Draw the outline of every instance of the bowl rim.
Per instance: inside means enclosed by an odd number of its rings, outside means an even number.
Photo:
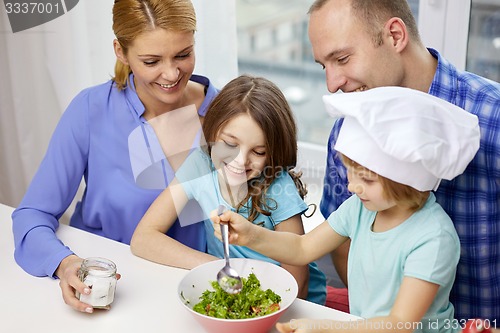
[[[204,265],[213,265],[217,262],[224,262],[224,259],[220,259],[208,262],[195,267],[189,271],[181,280],[178,285],[177,292],[177,298],[183,305],[187,309],[192,313],[198,316],[222,322],[231,323],[239,323],[250,322],[263,319],[272,317],[282,313],[292,305],[297,298],[298,292],[298,286],[297,282],[291,273],[279,265],[277,265],[267,261],[249,258],[232,258],[229,260],[242,261],[246,261],[262,263],[276,266],[280,268],[287,274],[290,276],[294,284],[294,287],[290,287],[290,291],[295,290],[295,296],[289,304],[285,307],[281,307],[281,303],[279,310],[269,314],[252,318],[235,319],[231,319],[219,318],[206,315],[195,311],[184,301],[184,297],[182,294],[183,290],[180,290],[181,284],[189,273],[193,271],[202,269]],[[282,299],[283,295],[279,294]]]

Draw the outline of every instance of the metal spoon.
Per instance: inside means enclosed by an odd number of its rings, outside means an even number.
[[[222,224],[221,222],[220,226],[224,250],[225,266],[219,271],[217,275],[217,279],[218,283],[222,289],[226,292],[230,294],[236,294],[240,292],[242,288],[242,283],[241,278],[237,272],[230,266],[229,257],[228,225],[229,224]],[[227,208],[223,205],[219,205],[217,214],[220,216],[225,210]]]

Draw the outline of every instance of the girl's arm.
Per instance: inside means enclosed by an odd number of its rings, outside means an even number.
[[[209,261],[219,259],[210,255],[193,249],[166,235],[167,232],[177,219],[178,214],[186,204],[188,200],[186,195],[180,184],[175,179],[157,198],[149,208],[139,223],[132,237],[130,245],[133,254],[138,256],[161,264],[183,268],[190,269]]]
[[[220,228],[216,225],[220,222],[225,223],[229,223],[229,240],[231,244],[247,246],[277,261],[291,265],[301,266],[316,260],[334,249],[347,240],[347,238],[340,235],[333,230],[326,221],[321,224],[316,228],[308,233],[300,236],[294,233],[288,232],[275,232],[253,224],[237,213],[228,210],[218,217],[216,211],[212,211],[211,218],[214,223],[215,234],[220,240]]]
[[[321,327],[326,329],[322,332],[332,332],[382,333],[390,332],[405,333],[410,333],[419,328],[429,329],[421,325],[428,325],[424,322],[420,322],[432,303],[439,289],[439,285],[412,277],[404,277],[395,302],[388,316],[367,319],[351,322],[342,322],[326,320],[318,320],[302,319],[297,321],[285,323],[278,323],[276,327],[280,333],[294,332],[299,333],[308,333],[317,332],[310,328]]]
[[[416,323],[420,322],[434,300],[437,294],[439,288],[438,284],[433,283],[416,278],[404,276],[401,286],[389,316],[394,322],[406,324],[413,323],[417,325]],[[397,330],[399,332],[412,332],[414,328]],[[429,329],[427,326],[424,331]]]
[[[302,299],[306,299],[308,294],[309,272],[309,266],[305,265],[297,266],[281,263],[282,267],[292,274],[297,282],[299,288],[298,297]],[[298,214],[285,220],[280,223],[275,227],[275,231],[281,231],[294,233],[300,235],[304,234],[304,230],[301,218],[302,217]]]

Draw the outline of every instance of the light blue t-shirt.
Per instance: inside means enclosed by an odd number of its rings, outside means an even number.
[[[376,213],[365,208],[357,196],[352,196],[328,217],[328,223],[338,234],[351,238],[348,263],[349,302],[351,313],[364,318],[369,318],[388,315],[394,303],[404,276],[412,277],[440,285],[438,293],[421,322],[421,326],[414,332],[449,332],[458,331],[459,325],[453,323],[454,309],[449,300],[449,295],[454,279],[460,252],[460,244],[456,231],[450,218],[436,201],[432,192],[425,205],[397,227],[384,232],[372,232],[372,226]]]
[[[211,212],[221,204],[235,211],[230,204],[225,201],[221,194],[217,178],[217,173],[208,155],[200,149],[195,149],[176,173],[176,178],[181,184],[188,198],[196,200],[204,212],[205,228],[207,235],[207,253],[223,259],[223,246],[221,241],[215,237],[213,225],[209,217]],[[267,192],[266,199],[269,206],[273,209],[270,216],[259,214],[253,222],[266,228],[272,230],[281,222],[297,214],[301,214],[307,210],[307,206],[298,193],[297,189],[290,175],[286,171],[273,181]],[[319,269],[315,263],[311,263],[308,268],[310,273],[307,300],[323,305],[326,299],[326,277]],[[245,246],[229,245],[230,257],[259,259],[279,265],[279,263]],[[247,207],[251,205],[250,201],[237,212],[247,219],[249,214]],[[199,221],[199,217],[194,217],[190,220],[180,220],[181,225],[186,225],[193,221]]]

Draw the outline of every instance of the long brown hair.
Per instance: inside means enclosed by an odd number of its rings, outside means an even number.
[[[113,31],[126,56],[128,49],[136,38],[141,34],[145,32],[152,31],[158,28],[182,32],[196,32],[196,17],[193,5],[190,0],[115,0],[113,8]],[[126,88],[131,70],[129,66],[117,60],[115,66],[115,75],[113,78],[119,90]]]
[[[246,198],[236,208],[242,207],[251,197],[251,207],[249,207],[249,220],[253,221],[258,214],[270,215],[270,210],[276,207],[270,207],[265,199],[266,192],[273,181],[283,172],[288,172],[293,179],[301,197],[305,196],[307,191],[300,179],[302,173],[296,173],[292,169],[296,167],[297,159],[297,126],[291,109],[283,94],[275,84],[265,78],[246,75],[241,75],[228,83],[213,100],[208,109],[203,122],[203,132],[207,142],[212,143],[216,141],[221,130],[230,120],[241,114],[247,114],[259,125],[266,137],[266,152],[267,156],[266,165],[260,178],[250,180],[248,184],[249,190]],[[208,153],[210,154],[210,145]]]

